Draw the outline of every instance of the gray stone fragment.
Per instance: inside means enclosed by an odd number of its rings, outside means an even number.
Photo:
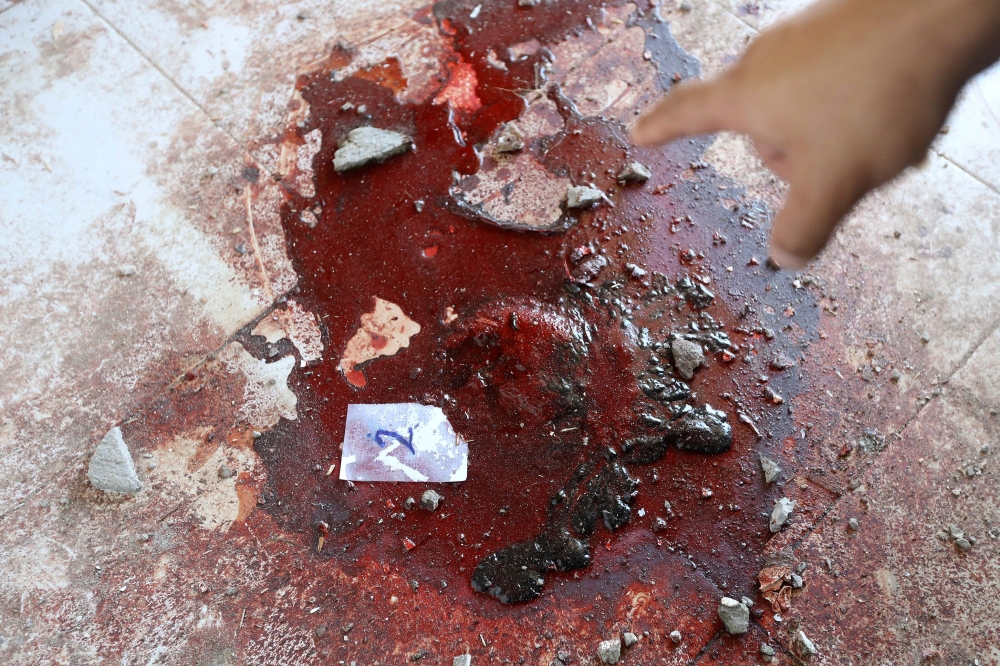
[[[439,503],[445,498],[432,489],[429,489],[421,495],[420,503],[423,508],[429,511],[435,511],[438,507]]]
[[[696,369],[703,363],[704,355],[702,348],[698,343],[694,342],[678,337],[673,340],[671,346],[675,367],[683,379],[690,380],[693,376]]]
[[[568,209],[581,209],[586,208],[603,200],[604,197],[602,192],[595,188],[584,186],[572,186],[567,188],[566,199],[566,205]]]
[[[791,367],[795,365],[795,362],[787,356],[783,354],[779,354],[770,361],[769,365],[772,370],[780,371]]]
[[[859,523],[857,519],[852,517],[848,521],[848,529],[853,532],[859,530]]]
[[[132,457],[124,441],[119,427],[114,427],[105,436],[98,445],[90,460],[88,471],[88,477],[92,485],[97,488],[108,492],[129,493],[136,493],[143,487],[137,475]]]
[[[625,647],[630,647],[634,645],[639,641],[638,637],[634,633],[630,632],[623,632],[623,643]]]
[[[772,533],[776,533],[780,531],[782,527],[786,524],[796,505],[795,501],[785,498],[781,498],[775,504],[771,515],[769,527]]]
[[[972,544],[968,539],[964,538],[959,538],[954,541],[957,547],[964,552],[968,552],[972,548]]]
[[[682,634],[677,630],[673,630],[669,635],[671,641],[675,644],[680,644],[682,641]]]
[[[371,163],[380,162],[409,151],[413,146],[411,138],[398,132],[366,126],[353,129],[339,145],[334,156],[334,168],[339,174]]]
[[[417,503],[413,497],[409,497],[404,501],[404,505],[407,510],[412,510],[416,507]]]
[[[949,525],[948,530],[951,538],[955,539],[964,538],[964,532],[961,528],[956,525]]]
[[[743,596],[740,600],[742,604],[748,608],[751,608],[753,605],[753,601],[749,598],[745,596]]]
[[[621,640],[617,638],[613,639],[607,640],[601,642],[598,647],[598,655],[602,662],[606,664],[618,664],[621,654]]]
[[[776,480],[780,475],[782,470],[781,469],[776,462],[765,456],[761,455],[760,460],[765,482],[769,484]]]
[[[618,175],[617,180],[621,183],[643,183],[650,179],[652,175],[649,169],[637,162],[633,161],[628,163]]]
[[[767,644],[762,644],[760,648],[761,655],[769,656],[773,656],[776,654],[776,650],[771,646]]]
[[[494,150],[495,153],[507,153],[521,151],[525,145],[525,137],[523,132],[515,122],[511,121],[506,123],[501,133],[496,142]]]
[[[810,639],[806,635],[803,630],[799,630],[795,636],[793,644],[795,651],[804,661],[819,653],[817,649]]]
[[[218,470],[218,474],[219,478],[225,480],[236,476],[236,471],[227,465],[222,463]]]
[[[518,0],[518,5],[521,7],[533,7],[539,5],[541,0]]]
[[[746,633],[749,628],[749,619],[750,615],[749,610],[745,605],[734,599],[727,597],[723,597],[718,608],[718,613],[728,632],[733,635]]]
[[[790,580],[792,588],[799,589],[803,587],[804,583],[802,577],[798,574],[794,573],[790,575]]]
[[[453,666],[471,666],[472,662],[471,655],[465,654],[453,658]]]

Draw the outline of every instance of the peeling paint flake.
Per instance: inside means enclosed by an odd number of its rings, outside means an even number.
[[[257,430],[261,431],[269,429],[278,423],[280,419],[295,420],[297,416],[297,398],[287,385],[287,379],[295,364],[295,357],[287,356],[271,363],[254,358],[238,343],[232,343],[221,352],[219,357],[230,373],[238,373],[245,375],[244,401],[239,410],[239,417]]]
[[[285,309],[277,309],[260,321],[251,334],[264,337],[269,344],[288,338],[299,352],[304,366],[308,362],[321,360],[324,347],[321,333],[316,316],[303,308],[295,300],[289,300]]]
[[[395,355],[401,348],[408,347],[410,338],[420,332],[421,326],[406,316],[398,305],[375,296],[375,307],[372,312],[361,315],[361,326],[347,344],[340,363],[340,367],[347,381],[356,387],[363,387],[367,384],[364,374],[358,367],[379,357]]]

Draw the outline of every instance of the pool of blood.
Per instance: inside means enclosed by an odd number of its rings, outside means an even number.
[[[755,449],[792,456],[796,442],[788,413],[761,392],[765,383],[787,399],[803,388],[799,374],[769,372],[763,358],[814,337],[816,320],[800,316],[792,326],[780,318],[785,305],[809,299],[765,266],[767,215],[759,204],[743,202],[739,187],[699,161],[711,139],[685,139],[660,150],[631,147],[625,127],[604,118],[569,118],[543,159],[549,171],[578,180],[584,172],[614,203],[578,213],[569,231],[548,235],[507,230],[461,216],[448,195],[454,173],[473,174],[480,163],[474,148],[525,108],[515,90],[533,87],[539,54],[501,71],[485,63],[486,53],[533,37],[551,45],[600,15],[600,4],[582,1],[523,12],[485,1],[476,30],[469,28],[467,3],[441,3],[428,18],[453,38],[456,56],[476,69],[480,108],[473,113],[452,111],[445,105],[400,103],[395,94],[403,84],[394,63],[336,82],[326,70],[301,76],[297,86],[312,110],[306,122],[290,130],[298,138],[319,127],[323,146],[313,163],[317,198],[308,201],[291,194],[283,212],[288,251],[300,279],[293,297],[320,317],[327,351],[322,362],[294,371],[288,383],[297,396],[299,419],[282,422],[254,445],[269,473],[261,504],[288,532],[298,532],[318,563],[333,559],[345,572],[394,568],[416,584],[457,586],[464,599],[488,614],[500,612],[495,600],[471,590],[470,581],[478,562],[507,546],[536,537],[551,526],[553,508],[581,465],[600,465],[629,438],[654,433],[642,415],[670,416],[639,390],[636,381],[670,374],[670,352],[636,344],[644,328],[653,342],[717,322],[733,341],[735,361],[720,352],[709,355],[691,383],[691,406],[709,404],[728,413],[735,439],[731,450],[716,457],[670,449],[652,464],[626,466],[639,483],[629,522],[612,533],[599,521],[590,541],[591,565],[581,570],[545,574],[547,578],[615,580],[633,573],[610,569],[625,534],[643,533],[628,544],[695,563],[718,585],[749,592],[769,533],[763,516],[779,492],[763,485]],[[427,484],[347,483],[325,473],[338,461],[348,403],[417,402],[441,406],[470,446],[468,481],[434,486],[445,498],[436,512],[404,509],[406,498],[422,494]],[[407,349],[364,366],[367,385],[360,390],[346,382],[338,366],[340,353],[377,296],[397,304],[422,327]],[[370,120],[412,136],[417,150],[384,163],[341,175],[333,171],[332,156],[339,138]],[[647,41],[660,68],[691,76],[691,63],[672,39]],[[583,288],[571,279],[574,250],[586,247],[608,259],[605,268]],[[700,311],[667,287],[686,275],[707,284],[717,297]],[[643,186],[617,186],[614,174],[632,158],[652,168],[655,177]],[[567,322],[592,333],[584,359],[567,356],[573,335],[560,329]],[[542,593],[594,594],[593,586],[567,584]],[[303,225],[298,213],[305,208],[321,210],[318,226]],[[346,103],[365,106],[365,115],[341,109]],[[760,437],[736,415],[752,416]],[[667,521],[664,530],[650,530],[657,516]],[[521,314],[519,331],[511,327],[511,313]],[[667,31],[645,17],[647,30]],[[640,265],[647,275],[638,277],[628,264]]]

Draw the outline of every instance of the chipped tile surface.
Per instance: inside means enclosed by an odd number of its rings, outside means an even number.
[[[958,102],[946,122],[947,132],[939,135],[934,145],[935,150],[988,185],[995,191],[1000,192],[1000,119],[1000,66],[994,65],[968,83],[960,94]]]

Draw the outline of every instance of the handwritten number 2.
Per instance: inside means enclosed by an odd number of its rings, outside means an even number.
[[[415,451],[412,443],[413,437],[413,430],[412,427],[408,429],[409,437],[405,438],[401,435],[393,431],[378,429],[374,438],[380,448],[385,448],[387,442],[382,438],[386,437],[390,437],[395,439],[408,449],[411,453],[415,455]]]

